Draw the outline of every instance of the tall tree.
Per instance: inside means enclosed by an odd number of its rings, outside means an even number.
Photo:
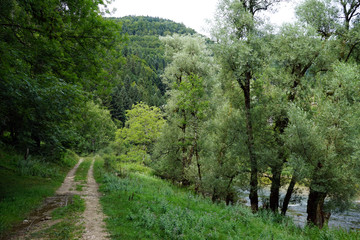
[[[211,88],[211,76],[214,68],[210,52],[207,49],[204,38],[197,36],[183,36],[175,35],[172,37],[166,37],[161,40],[165,42],[166,50],[166,55],[171,59],[171,63],[166,67],[164,75],[164,81],[169,87],[169,99],[166,107],[167,119],[168,121],[161,138],[167,138],[169,133],[176,137],[168,138],[173,140],[164,145],[162,139],[157,146],[157,150],[160,163],[158,165],[164,165],[173,166],[171,169],[175,171],[173,175],[175,175],[174,180],[181,181],[183,185],[188,185],[194,183],[197,191],[200,191],[202,183],[202,166],[200,156],[202,132],[202,124],[205,120],[208,109],[208,94]],[[191,179],[189,176],[189,170],[195,166],[196,173]],[[165,170],[161,175],[169,175]],[[172,132],[167,131],[172,128]]]
[[[230,77],[236,81],[242,90],[246,120],[247,138],[247,146],[251,172],[250,181],[250,197],[251,207],[254,212],[258,210],[258,158],[255,151],[253,126],[252,109],[251,83],[259,70],[263,66],[266,59],[266,48],[264,32],[261,32],[259,19],[257,17],[257,13],[267,10],[274,4],[280,0],[269,1],[255,0],[225,0],[220,2],[217,15],[216,24],[212,35],[219,44],[218,53],[223,71],[229,72]]]
[[[269,76],[273,86],[279,90],[278,98],[282,100],[271,116],[274,122],[273,131],[275,139],[275,145],[278,150],[278,159],[270,162],[269,163],[272,173],[271,181],[270,208],[273,212],[278,212],[279,202],[279,191],[280,187],[282,170],[287,161],[288,155],[283,145],[282,135],[287,127],[288,121],[287,107],[289,103],[298,102],[306,88],[305,84],[312,84],[307,81],[306,76],[315,72],[325,66],[323,61],[328,45],[322,42],[315,30],[295,25],[286,25],[281,28],[279,34],[274,37],[272,48],[272,56],[273,64],[269,65],[272,70]],[[296,172],[295,170],[282,206],[282,214],[285,215],[296,181]]]
[[[358,118],[359,110],[358,102],[359,96],[356,89],[359,89],[358,72],[358,65],[335,64],[327,74],[317,75],[317,83],[311,92],[311,100],[305,108],[293,107],[290,113],[290,125],[286,132],[287,143],[291,150],[292,154],[291,163],[302,167],[298,170],[302,172],[302,176],[308,179],[310,191],[307,206],[308,222],[322,228],[329,217],[332,210],[337,209],[341,209],[349,205],[349,201],[356,195],[356,191],[353,186],[358,180],[357,168],[359,160],[354,157],[358,151],[358,145],[354,144],[359,136]]]

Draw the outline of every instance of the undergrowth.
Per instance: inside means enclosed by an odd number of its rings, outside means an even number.
[[[108,217],[106,221],[108,230],[111,234],[112,239],[189,239],[193,240],[200,239],[289,239],[360,239],[360,234],[355,232],[350,233],[340,230],[330,230],[322,231],[312,228],[302,229],[294,225],[291,219],[282,217],[266,212],[260,212],[254,215],[248,208],[241,205],[227,206],[223,203],[213,204],[209,199],[196,195],[185,189],[178,188],[163,180],[140,171],[141,168],[123,168],[121,178],[117,174],[105,172],[103,168],[104,161],[98,156],[94,168],[96,180],[101,183],[100,189],[103,194],[101,201],[105,213]]]
[[[71,152],[67,152],[63,158],[56,163],[52,162],[48,163],[41,157],[31,156],[25,160],[22,154],[15,153],[15,151],[0,149],[0,234],[0,238],[4,237],[14,224],[19,223],[47,197],[53,195],[62,182],[70,168],[74,166],[78,159],[77,155]]]

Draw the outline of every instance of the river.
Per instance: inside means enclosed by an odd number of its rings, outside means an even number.
[[[344,212],[338,213],[332,213],[328,224],[330,228],[342,228],[347,230],[352,229],[360,230],[360,197],[358,200],[354,201],[354,205],[348,210]],[[296,195],[293,195],[292,199],[288,207],[287,216],[291,216],[293,219],[295,224],[301,227],[304,227],[306,223],[306,219],[307,215],[306,211],[307,203],[307,191],[299,191],[299,188]],[[268,198],[270,192],[268,188],[262,188],[259,192],[259,201],[260,207],[262,204],[262,199]],[[239,197],[242,199],[246,200],[246,205],[250,206],[250,202],[248,196],[249,192],[244,190],[238,189]],[[284,197],[286,193],[286,189],[281,189],[280,194],[281,202]]]

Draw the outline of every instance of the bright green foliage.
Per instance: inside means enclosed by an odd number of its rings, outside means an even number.
[[[200,78],[196,75],[190,75],[183,81],[178,86],[177,90],[181,93],[178,98],[176,107],[181,111],[182,110],[195,114],[198,119],[201,120],[205,118],[206,111],[208,107],[208,101],[204,100],[206,95],[204,86],[205,84],[203,78]]]
[[[135,145],[143,144],[145,145],[149,145],[154,142],[159,135],[159,132],[164,122],[160,109],[156,107],[150,107],[144,103],[140,103],[136,105],[133,105],[132,109],[127,111],[127,116],[128,120],[126,121],[125,128],[121,129],[118,134],[118,139],[121,138],[125,141]]]
[[[121,149],[119,153],[121,161],[127,161],[144,162],[148,157],[147,155],[150,151],[151,146],[159,136],[162,128],[164,124],[164,120],[161,112],[159,108],[155,107],[150,107],[144,103],[140,103],[136,105],[133,105],[132,109],[127,111],[127,120],[124,128],[118,130],[116,134],[116,144],[118,145],[118,149]]]

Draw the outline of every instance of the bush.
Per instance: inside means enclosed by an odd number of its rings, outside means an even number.
[[[17,165],[17,169],[20,175],[27,176],[37,176],[47,178],[56,177],[60,177],[61,175],[58,167],[51,163],[46,162],[40,159],[32,158],[31,156],[27,158],[29,159],[24,160],[24,159],[18,161]]]

